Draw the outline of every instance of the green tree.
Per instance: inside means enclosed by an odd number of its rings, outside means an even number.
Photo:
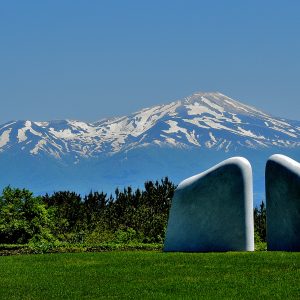
[[[160,181],[149,181],[145,182],[145,188],[142,192],[137,188],[134,192],[131,187],[126,188],[122,191],[116,189],[116,199],[108,202],[107,211],[107,218],[110,228],[115,232],[121,230],[125,232],[129,229],[134,230],[141,240],[147,242],[161,242],[164,238],[171,201],[176,186],[166,177]]]
[[[55,230],[54,229],[55,234],[60,240],[64,241],[79,242],[82,240],[82,236],[85,229],[84,215],[83,210],[83,203],[80,195],[74,192],[66,191],[56,192],[50,196],[47,193],[42,199],[48,209],[52,208],[54,210]]]
[[[46,207],[43,203],[41,197],[34,197],[31,191],[24,189],[12,188],[9,186],[4,189],[0,198],[0,243],[27,243],[31,241],[35,242],[46,241],[52,241],[55,239],[52,233],[52,229],[54,228],[53,213],[51,210],[47,210]]]
[[[254,212],[254,225],[255,233],[262,242],[266,242],[266,207],[264,201],[262,201],[259,207],[255,207]]]

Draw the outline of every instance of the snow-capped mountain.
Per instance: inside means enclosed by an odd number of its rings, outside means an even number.
[[[113,154],[124,151],[128,151],[137,147],[145,147],[151,145],[168,146],[180,148],[212,148],[227,152],[232,150],[236,151],[242,148],[266,148],[275,146],[282,147],[300,147],[300,122],[291,121],[273,117],[254,108],[243,104],[219,93],[196,93],[189,97],[167,104],[144,109],[129,116],[107,119],[94,123],[88,123],[69,120],[44,122],[16,121],[3,124],[0,128],[0,152],[16,151],[34,156],[47,155],[59,159],[69,156],[73,158],[74,163],[83,158],[94,158],[104,154]]]
[[[176,181],[203,170],[219,160],[232,156],[241,155],[263,161],[262,154],[278,152],[285,153],[300,159],[300,122],[274,117],[257,109],[234,100],[220,93],[195,93],[189,97],[166,104],[144,109],[128,116],[106,119],[93,123],[70,120],[40,122],[28,121],[13,121],[0,125],[0,163],[7,171],[7,176],[0,181],[1,185],[9,184],[30,187],[37,192],[54,190],[74,187],[78,191],[86,191],[91,188],[110,188],[120,185],[140,185],[145,179],[155,179],[167,175]]]

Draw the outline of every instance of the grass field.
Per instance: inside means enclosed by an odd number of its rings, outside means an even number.
[[[124,252],[116,252],[27,255],[0,257],[0,299],[104,299],[108,298],[123,299],[190,299],[222,299],[300,299],[300,253],[268,252],[242,253],[169,253],[136,251]]]

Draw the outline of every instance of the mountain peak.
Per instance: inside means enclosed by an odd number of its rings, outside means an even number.
[[[267,116],[267,114],[249,105],[244,104],[229,97],[219,92],[196,92],[191,95],[185,98],[183,102],[184,105],[195,105],[207,107],[207,108],[218,111],[222,113],[226,112],[229,113],[247,115],[258,116],[262,117],[263,116]]]

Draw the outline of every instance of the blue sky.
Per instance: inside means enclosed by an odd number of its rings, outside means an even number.
[[[300,81],[300,1],[230,1],[187,1],[115,1],[41,0],[16,1],[1,1],[0,8],[0,123],[15,119],[45,120],[66,118],[93,121],[109,116],[124,115],[142,108],[175,100],[186,96],[196,91],[219,91],[231,97],[275,115],[300,120]]]

